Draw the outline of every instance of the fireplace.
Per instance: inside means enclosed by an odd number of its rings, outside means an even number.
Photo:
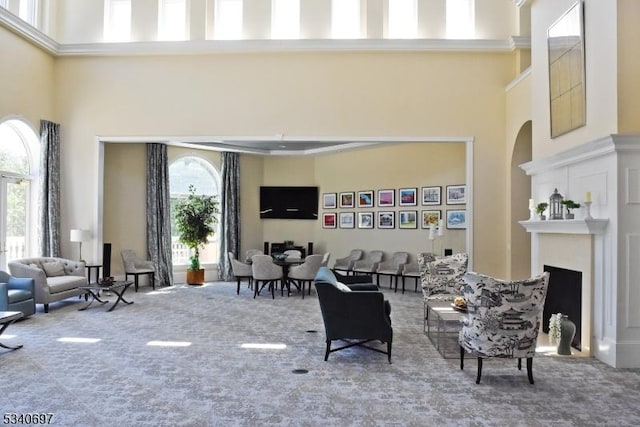
[[[543,314],[543,332],[548,333],[549,329],[549,321],[551,314],[560,313],[567,315],[569,319],[575,323],[576,327],[576,332],[571,345],[578,350],[582,350],[581,341],[582,307],[582,273],[578,271],[546,265],[543,270],[550,273],[548,289]]]

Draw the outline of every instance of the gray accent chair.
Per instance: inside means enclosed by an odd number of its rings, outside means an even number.
[[[542,320],[542,315],[548,287],[549,272],[545,272],[538,276],[523,280],[507,281],[476,273],[470,272],[464,276],[463,296],[466,300],[468,313],[463,320],[463,326],[459,333],[460,355],[460,369],[464,369],[464,356],[466,351],[477,358],[477,371],[476,384],[480,383],[483,358],[517,358],[519,371],[522,367],[521,359],[526,358],[529,383],[534,384],[532,372],[533,357],[535,356],[536,343]]]
[[[391,288],[395,278],[395,292],[397,292],[398,282],[398,278],[402,273],[403,268],[408,261],[409,255],[407,252],[394,252],[392,255],[391,260],[387,261],[383,261],[378,264],[376,271],[376,282],[379,286],[379,279],[381,275],[390,277],[389,283]]]
[[[233,252],[228,252],[229,259],[232,269],[233,274],[237,281],[237,294],[239,295],[240,288],[240,284],[242,279],[248,279],[248,286],[251,287],[253,282],[252,267],[250,264],[240,262],[236,258]]]
[[[384,257],[384,252],[379,250],[375,250],[369,252],[363,260],[356,261],[353,265],[352,270],[353,274],[365,274],[371,276],[376,273],[378,266],[382,261]]]
[[[304,300],[305,292],[305,286],[308,282],[309,288],[309,296],[311,292],[311,285],[321,265],[323,259],[323,255],[317,254],[307,256],[304,263],[300,265],[290,267],[288,275],[288,280],[298,285],[296,286],[301,289],[302,297]],[[288,289],[291,284],[287,284]]]
[[[155,291],[155,267],[152,261],[143,260],[136,255],[135,251],[127,249],[121,251],[121,255],[123,262],[125,273],[125,280],[128,280],[129,276],[134,276],[134,288],[136,293],[138,291],[139,283],[139,276],[149,276],[149,280],[152,287]]]
[[[79,289],[79,286],[84,286],[88,284],[84,262],[54,257],[35,257],[14,260],[8,263],[8,266],[12,276],[16,277],[31,278],[34,280],[35,297],[35,304],[43,304],[45,313],[48,313],[50,303],[60,301],[68,298],[85,294],[85,290]],[[43,268],[44,263],[49,264],[51,263],[61,263],[63,268],[60,272],[60,275],[48,276]]]
[[[252,272],[254,283],[254,300],[264,287],[268,285],[272,295],[272,299],[275,298],[275,290],[278,281],[282,281],[283,277],[283,271],[282,267],[275,264],[271,256],[267,255],[254,255],[252,258]],[[262,286],[260,286],[260,282],[262,282]]]
[[[362,258],[364,251],[360,249],[352,249],[348,257],[341,258],[337,258],[334,263],[333,270],[341,271],[345,271],[347,275],[352,271],[354,263]]]
[[[33,278],[16,278],[3,271],[0,271],[0,311],[20,311],[25,318],[35,313],[35,284]]]

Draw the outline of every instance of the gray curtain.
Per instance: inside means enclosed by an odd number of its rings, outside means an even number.
[[[219,262],[220,276],[223,280],[228,281],[233,280],[232,269],[227,254],[231,250],[238,258],[240,247],[240,243],[239,239],[240,233],[240,199],[239,195],[240,181],[239,158],[238,153],[223,152],[221,164],[222,174],[221,209],[221,223],[220,258]]]
[[[147,193],[146,200],[147,222],[147,241],[148,259],[152,261],[156,267],[155,282],[161,286],[173,286],[171,234],[171,214],[169,180],[167,146],[163,144],[147,144]]]
[[[40,125],[41,156],[40,161],[41,186],[40,197],[39,233],[40,256],[60,256],[60,125],[46,120],[41,120]]]

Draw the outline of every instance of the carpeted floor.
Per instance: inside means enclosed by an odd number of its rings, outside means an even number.
[[[423,332],[421,295],[411,292],[403,295],[384,290],[391,303],[394,334],[392,364],[388,364],[385,355],[359,348],[334,353],[324,362],[324,330],[315,291],[303,301],[298,294],[272,299],[266,292],[255,300],[244,284],[238,297],[235,292],[235,283],[214,283],[199,287],[178,286],[151,292],[146,288],[125,295],[136,303],[130,306],[120,305],[112,313],[100,306],[78,311],[86,302],[72,299],[51,306],[49,315],[41,312],[10,327],[1,342],[25,345],[18,351],[0,351],[0,413],[53,413],[51,424],[63,426],[335,426],[445,426],[449,425],[476,426],[640,426],[640,370],[616,370],[591,358],[539,356],[534,359],[535,385],[528,385],[526,370],[518,371],[514,361],[492,360],[484,363],[482,384],[475,385],[475,360],[467,360],[465,370],[460,372],[458,360],[443,360]],[[246,344],[280,344],[279,348],[247,348]],[[309,370],[305,375],[292,372],[297,369]],[[154,341],[174,346],[151,345]]]

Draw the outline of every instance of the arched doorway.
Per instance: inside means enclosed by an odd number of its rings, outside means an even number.
[[[511,158],[510,177],[510,249],[510,259],[508,265],[510,279],[519,279],[531,276],[531,245],[530,234],[517,222],[529,218],[528,202],[531,192],[531,178],[519,166],[532,160],[532,124],[529,120],[520,129],[516,138]]]
[[[21,258],[34,253],[37,244],[35,231],[37,218],[37,185],[39,150],[39,142],[36,132],[24,121],[17,119],[0,120],[0,269],[5,271],[8,262],[14,259]]]

